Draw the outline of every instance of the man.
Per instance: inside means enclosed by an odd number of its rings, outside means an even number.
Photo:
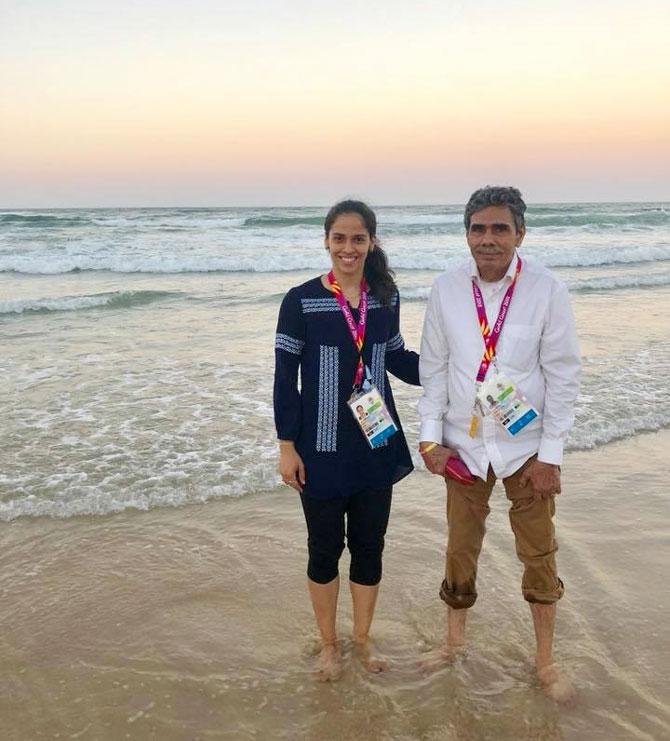
[[[489,497],[496,480],[501,478],[511,506],[509,513],[519,559],[523,562],[522,594],[529,603],[536,637],[536,668],[540,682],[551,697],[567,701],[573,690],[554,663],[552,655],[556,604],[564,592],[555,564],[554,498],[561,490],[560,471],[564,441],[573,423],[573,408],[578,391],[580,356],[567,290],[547,269],[517,252],[525,237],[525,204],[517,188],[488,186],[474,192],[465,208],[464,223],[472,259],[437,277],[428,302],[421,344],[420,375],[424,392],[419,402],[421,451],[428,470],[442,476],[449,457],[459,456],[475,478],[472,484],[447,477],[447,509],[448,535],[446,573],[439,595],[447,603],[447,635],[438,657],[446,660],[464,645],[466,614],[476,599],[477,562],[484,536]]]

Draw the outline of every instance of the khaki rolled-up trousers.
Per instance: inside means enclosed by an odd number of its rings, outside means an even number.
[[[531,603],[552,604],[562,597],[564,589],[556,571],[555,554],[557,550],[553,521],[555,510],[554,498],[535,499],[530,481],[523,489],[519,484],[521,474],[536,456],[532,456],[517,472],[502,480],[510,504],[509,517],[515,539],[517,556],[524,566],[522,592],[524,599]],[[497,477],[489,465],[487,480],[477,478],[474,485],[466,486],[447,478],[447,510],[448,532],[446,574],[440,590],[440,597],[450,606],[456,609],[469,608],[475,603],[477,597],[476,586],[477,564],[485,532],[485,521],[490,511],[488,502]]]

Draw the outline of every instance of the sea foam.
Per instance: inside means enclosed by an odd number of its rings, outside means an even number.
[[[276,455],[271,406],[271,380],[263,362],[244,367],[228,366],[213,369],[204,363],[199,367],[178,368],[165,359],[156,370],[137,370],[120,377],[105,369],[106,384],[87,397],[84,389],[61,391],[59,403],[50,407],[22,408],[22,425],[31,431],[20,453],[28,460],[43,456],[44,441],[50,440],[50,461],[46,470],[22,464],[20,460],[0,471],[0,520],[9,521],[21,516],[69,517],[84,514],[100,515],[124,510],[181,505],[273,491],[282,484],[276,471]],[[625,437],[669,427],[670,407],[664,372],[670,364],[670,343],[663,341],[641,350],[619,356],[585,358],[582,387],[576,406],[576,423],[568,439],[567,450],[588,450]],[[410,441],[418,438],[418,420],[410,411],[418,391],[401,385],[395,399],[405,415],[404,425]],[[27,391],[66,372],[66,365],[47,368],[37,377],[25,378],[20,390]],[[67,379],[62,377],[61,386],[68,389]],[[625,374],[625,390],[620,384]],[[251,386],[247,379],[258,379]]]

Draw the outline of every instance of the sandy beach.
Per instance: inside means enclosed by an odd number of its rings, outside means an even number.
[[[306,549],[302,516],[295,494],[284,488],[201,505],[71,519],[24,518],[2,525],[3,547],[0,557],[2,690],[0,694],[0,736],[4,739],[65,738],[106,739],[394,739],[662,739],[670,735],[667,612],[670,607],[663,571],[667,561],[667,503],[664,473],[670,445],[670,432],[664,430],[566,456],[563,493],[558,504],[559,566],[567,588],[559,610],[556,654],[579,690],[576,706],[562,710],[546,700],[533,677],[529,648],[532,643],[528,608],[519,595],[520,566],[515,557],[503,492],[496,488],[480,569],[480,598],[471,616],[469,652],[457,664],[427,677],[416,669],[417,658],[439,642],[444,609],[437,597],[444,551],[444,496],[441,481],[420,470],[397,486],[387,542],[384,579],[373,634],[392,665],[382,677],[364,674],[353,658],[347,639],[351,623],[348,599],[342,599],[339,624],[348,660],[342,681],[325,687],[312,679],[316,638],[304,577]]]
[[[283,739],[429,741],[548,739],[656,741],[670,736],[667,615],[670,604],[664,570],[668,555],[667,461],[670,451],[669,344],[664,309],[670,296],[670,222],[663,206],[573,204],[533,208],[533,238],[524,249],[556,270],[570,288],[584,363],[575,426],[569,438],[558,510],[559,572],[567,587],[558,614],[556,656],[578,689],[576,706],[560,709],[544,697],[533,675],[531,620],[520,593],[521,564],[516,559],[502,488],[495,493],[479,574],[480,598],[470,617],[470,649],[464,659],[430,677],[418,672],[418,659],[441,640],[445,607],[438,598],[445,547],[445,496],[443,482],[420,469],[396,487],[373,637],[392,665],[382,677],[365,674],[352,657],[350,599],[342,593],[339,625],[347,661],[343,678],[331,687],[314,682],[316,631],[306,588],[306,538],[302,512],[294,491],[278,485],[272,406],[272,349],[279,301],[287,289],[319,274],[324,260],[320,210],[132,210],[4,215],[0,256],[0,430],[0,740],[21,741],[49,738],[103,740]],[[407,346],[417,349],[429,286],[448,260],[464,255],[460,207],[388,207],[381,212],[401,294],[401,327]],[[412,450],[417,444],[416,388],[393,382],[396,404]],[[348,559],[341,562],[345,592]]]

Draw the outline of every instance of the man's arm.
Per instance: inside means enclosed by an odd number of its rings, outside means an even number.
[[[540,365],[545,381],[545,398],[542,433],[537,458],[523,473],[520,481],[521,487],[531,482],[535,496],[540,498],[557,495],[561,493],[560,472],[565,440],[574,422],[574,405],[578,394],[581,360],[574,319],[566,286],[557,282],[553,287],[546,324],[540,342]]]
[[[426,451],[424,461],[430,472],[443,475],[445,463],[453,451],[442,446],[443,432],[443,420],[448,408],[448,381],[449,347],[442,320],[442,309],[438,284],[435,282],[432,287],[425,315],[420,349],[419,372],[423,393],[418,403],[418,411],[420,418],[420,451]]]
[[[562,463],[564,443],[574,422],[574,406],[578,394],[581,365],[581,359],[575,324],[567,289],[562,283],[556,283],[553,288],[547,320],[540,342],[540,366],[545,379],[545,397],[542,432],[538,453],[538,461],[559,465]]]

